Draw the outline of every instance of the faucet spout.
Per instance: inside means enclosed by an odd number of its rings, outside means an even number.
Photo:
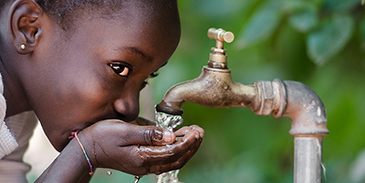
[[[248,86],[238,83],[233,82],[230,76],[230,70],[226,69],[217,69],[204,67],[200,76],[196,79],[178,84],[168,90],[160,104],[156,106],[156,111],[178,115],[182,114],[181,105],[186,102],[193,102],[206,107],[250,107],[252,111],[259,115],[268,115],[272,114],[275,118],[288,117],[292,118],[292,124],[289,132],[294,138],[294,183],[321,183],[322,173],[322,141],[324,136],[328,135],[326,111],[322,102],[318,95],[308,86],[299,82],[276,79],[272,82],[268,81],[260,81]]]
[[[231,71],[228,69],[219,69],[207,67],[203,67],[202,73],[198,78],[175,85],[168,90],[160,103],[156,107],[157,111],[171,114],[180,115],[182,114],[181,105],[186,102],[192,102],[202,106],[219,108],[234,107],[249,107],[254,111],[257,107],[258,102],[257,99],[257,88],[255,84],[251,85],[244,85],[240,83],[233,82],[231,78]]]
[[[294,138],[295,145],[294,160],[294,183],[320,183],[322,176],[321,168],[322,166],[322,140],[329,132],[327,128],[327,120],[326,111],[322,102],[318,95],[309,87],[299,82],[291,81],[283,81],[279,79],[272,81],[259,81],[251,85],[245,85],[233,82],[231,78],[231,72],[227,65],[227,60],[226,51],[223,47],[224,41],[229,42],[233,41],[233,34],[222,29],[210,29],[207,36],[216,40],[216,47],[212,48],[213,52],[210,55],[210,59],[207,66],[203,67],[202,73],[198,78],[175,85],[168,90],[160,103],[156,107],[156,111],[176,115],[182,115],[181,105],[186,102],[191,102],[208,107],[248,107],[254,112],[259,115],[268,115],[272,114],[275,118],[286,117],[290,117],[292,120],[291,130],[289,132]]]

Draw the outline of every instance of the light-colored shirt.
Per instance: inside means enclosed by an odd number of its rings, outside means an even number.
[[[23,156],[29,144],[29,140],[32,135],[37,122],[37,119],[34,113],[30,111],[21,113],[17,115],[12,116],[5,119],[6,109],[6,103],[5,99],[3,95],[3,84],[2,79],[0,74],[0,141],[0,183],[22,183],[27,182],[25,175],[30,169],[29,165],[23,162]]]
[[[10,154],[12,152],[18,147],[18,143],[17,143],[15,138],[11,131],[8,128],[5,122],[4,123],[4,119],[6,115],[6,103],[5,99],[3,95],[4,88],[3,85],[2,78],[0,75],[0,159],[1,159],[6,155]]]

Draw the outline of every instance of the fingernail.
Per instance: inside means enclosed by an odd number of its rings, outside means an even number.
[[[164,132],[157,130],[155,130],[154,137],[154,139],[159,141],[163,140],[164,136]]]
[[[171,142],[173,140],[174,136],[172,132],[168,131],[164,131],[164,136],[163,134],[164,138],[163,136],[165,142]]]

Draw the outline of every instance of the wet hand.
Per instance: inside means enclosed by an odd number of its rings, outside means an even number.
[[[105,120],[97,123],[87,128],[80,132],[79,136],[85,147],[93,166],[96,167],[113,168],[134,175],[144,175],[152,173],[158,174],[169,171],[182,168],[198,149],[201,144],[204,133],[203,129],[195,125],[188,127],[184,127],[174,133],[159,127],[149,126],[140,126],[127,123],[117,120]]]

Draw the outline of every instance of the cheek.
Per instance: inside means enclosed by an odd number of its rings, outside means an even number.
[[[53,104],[49,105],[45,108],[42,108],[40,115],[44,129],[47,135],[56,148],[60,150],[67,144],[70,133],[75,130],[84,128],[91,123],[102,119],[114,113],[113,102],[115,101],[116,95],[120,89],[115,87],[114,88],[94,77],[89,76],[86,80],[81,77],[77,78],[72,81],[71,80],[62,84],[58,87],[59,91],[57,99],[53,98]]]
[[[108,93],[108,91],[109,87],[102,85],[96,81],[89,80],[88,82],[82,82],[77,85],[77,88],[76,93],[78,93],[78,96],[82,103],[101,103],[108,100],[109,99],[113,97]]]
[[[113,86],[112,83],[103,80],[99,78],[91,77],[87,77],[75,83],[75,90],[71,93],[72,97],[70,102],[74,102],[77,101],[78,105],[85,110],[84,112],[92,113],[101,108],[104,108],[109,105],[112,105],[113,101],[117,99],[118,95],[122,89],[118,87]]]

